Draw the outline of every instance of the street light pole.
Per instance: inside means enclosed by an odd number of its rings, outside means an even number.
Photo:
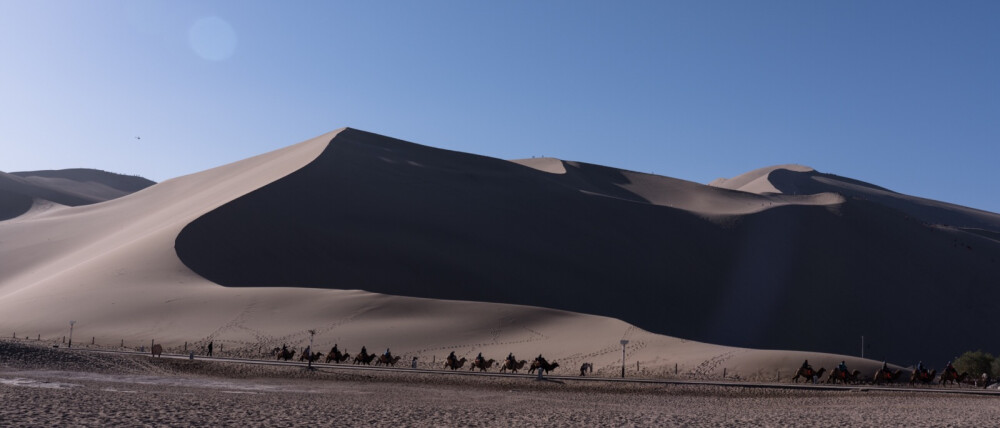
[[[308,368],[312,370],[312,361],[313,359],[311,355],[313,352],[311,348],[312,348],[313,344],[313,339],[316,332],[316,330],[312,329],[308,330],[310,334],[310,342],[309,351],[308,355],[306,355],[308,362]]]
[[[76,321],[71,320],[70,323],[71,329],[69,337],[69,342],[68,347],[71,348],[72,346],[72,339],[73,327],[76,322]]]
[[[629,340],[624,340],[624,339],[619,342],[622,346],[622,366],[621,377],[624,378],[625,376],[625,358],[626,346],[629,342]]]
[[[864,337],[862,334],[861,339],[861,357],[863,360],[864,356]]]

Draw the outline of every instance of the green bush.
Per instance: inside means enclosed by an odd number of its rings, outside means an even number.
[[[974,351],[967,351],[955,360],[953,364],[956,369],[959,373],[964,372],[968,372],[970,376],[977,377],[986,372],[995,377],[998,373],[995,369],[1000,368],[1000,359],[997,359],[992,355],[981,350]]]

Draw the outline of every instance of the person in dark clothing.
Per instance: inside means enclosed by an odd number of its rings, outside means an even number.
[[[208,349],[207,356],[212,356],[213,354],[213,342],[210,342],[208,345]]]

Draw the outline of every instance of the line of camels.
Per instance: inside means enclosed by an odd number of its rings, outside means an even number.
[[[893,370],[879,368],[871,378],[862,377],[861,370],[843,371],[838,368],[834,368],[826,379],[826,383],[839,383],[848,384],[871,383],[876,385],[895,382],[902,377],[903,369]],[[953,369],[944,371],[938,377],[936,370],[913,370],[909,380],[909,385],[922,384],[931,384],[937,377],[939,382],[943,387],[949,383],[958,384],[966,380],[970,374],[966,372],[959,373]],[[807,382],[814,379],[818,382],[824,375],[827,369],[823,368],[816,370],[810,368],[800,367],[792,379],[796,384],[801,377]]]
[[[824,382],[834,384],[838,383],[849,384],[870,383],[875,384],[892,383],[902,378],[903,370],[878,369],[871,378],[863,377],[860,370],[846,371],[835,367]],[[938,377],[936,370],[913,370],[908,384],[930,384],[937,378],[941,385],[960,384],[970,376],[967,372],[959,373],[953,369],[942,372]],[[500,373],[521,371],[529,362],[525,360],[518,360],[510,353],[507,358],[499,362],[494,359],[476,358],[470,363],[470,371],[479,370],[485,372],[497,364]],[[396,366],[402,356],[394,356],[387,350],[385,354],[369,353],[363,346],[361,351],[353,357],[353,364]],[[348,352],[341,352],[335,344],[328,353],[302,351],[298,361],[318,362],[325,354],[325,363],[345,363],[352,359]],[[815,370],[810,367],[800,367],[792,379],[796,384],[800,378],[807,382],[811,380],[819,381],[827,373],[825,368]],[[529,365],[528,373],[534,373],[537,369],[547,374],[560,366],[558,362],[549,362],[540,355]],[[469,361],[466,357],[456,358],[452,352],[443,362],[442,369],[459,370]],[[283,347],[273,349],[271,354],[280,360],[290,361],[297,352]],[[585,362],[580,369],[580,375],[584,376],[587,371],[593,372],[593,365]]]
[[[497,364],[501,373],[509,371],[515,373],[521,370],[529,363],[525,360],[518,360],[511,354],[500,363],[495,360],[478,357],[471,362],[469,371],[478,369],[485,372]],[[362,347],[361,351],[353,357],[353,364],[374,365],[395,366],[400,360],[402,356],[394,356],[388,352],[384,354],[368,353],[366,348]],[[318,362],[325,354],[325,363],[345,363],[352,359],[348,352],[341,352],[335,344],[328,353],[302,351],[299,355],[299,361]],[[529,366],[528,373],[534,373],[537,369],[547,374],[560,366],[558,362],[549,362],[540,355]],[[454,370],[462,368],[469,361],[466,357],[456,358],[453,353],[443,361],[443,368]],[[290,350],[286,347],[272,349],[271,354],[279,360],[289,361],[293,359],[296,354],[296,350]],[[593,372],[592,363],[585,363],[581,368],[581,376],[588,369]]]

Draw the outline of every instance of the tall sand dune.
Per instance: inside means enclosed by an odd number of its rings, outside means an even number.
[[[993,235],[998,215],[897,194],[802,168],[775,168],[716,186],[556,159],[508,161],[432,148],[347,128],[275,152],[165,182],[103,204],[37,210],[0,223],[0,326],[22,337],[65,335],[69,320],[77,320],[78,335],[98,341],[202,346],[210,341],[245,350],[309,343],[308,329],[315,329],[318,350],[336,343],[354,353],[363,345],[432,360],[455,350],[461,355],[514,353],[526,359],[540,352],[573,365],[592,360],[599,369],[611,372],[621,360],[620,339],[629,339],[628,358],[653,372],[732,373],[763,378],[782,376],[805,358],[829,368],[840,354],[858,354],[861,335],[866,336],[866,356],[904,364],[950,358],[963,350],[989,347],[978,330],[941,322],[933,311],[948,310],[950,318],[972,325],[986,323],[997,309],[1000,242]],[[853,189],[913,204],[903,208]],[[755,350],[747,348],[794,349],[824,353]]]

